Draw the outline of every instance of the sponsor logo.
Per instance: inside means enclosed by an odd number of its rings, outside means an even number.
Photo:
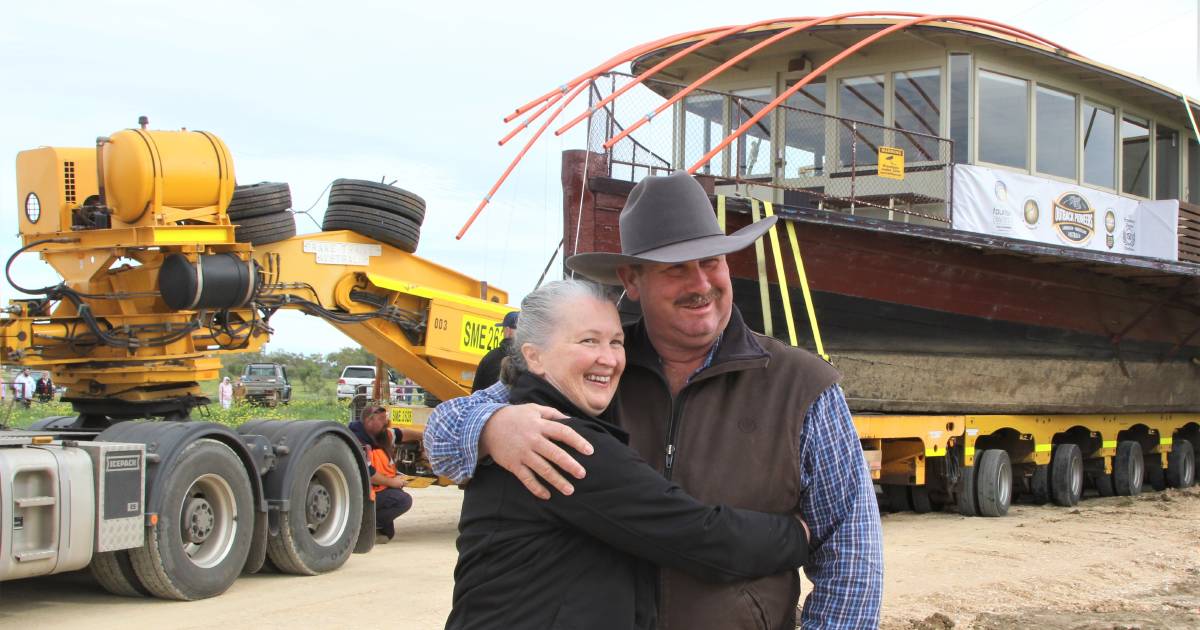
[[[106,459],[106,471],[111,471],[134,470],[138,469],[140,464],[140,458],[137,454],[130,456],[111,456]]]
[[[1106,245],[1109,249],[1113,248],[1115,243],[1114,232],[1116,225],[1116,219],[1114,210],[1110,209],[1106,212],[1104,221],[1106,232]]]
[[[1026,224],[1030,229],[1035,228],[1040,217],[1040,209],[1036,199],[1031,197],[1026,199],[1023,205],[1023,217]]]
[[[1132,252],[1136,251],[1136,224],[1134,219],[1129,218],[1125,218],[1122,233],[1122,242],[1124,246],[1128,251]]]
[[[1060,238],[1069,244],[1082,246],[1089,242],[1096,230],[1095,219],[1095,211],[1081,194],[1074,192],[1067,192],[1060,196],[1054,203],[1052,220],[1053,226]]]

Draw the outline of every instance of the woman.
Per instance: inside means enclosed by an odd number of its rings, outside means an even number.
[[[582,460],[588,472],[569,497],[554,492],[548,502],[536,498],[511,474],[497,466],[481,466],[466,488],[460,521],[453,607],[447,622],[447,629],[492,628],[654,628],[656,613],[656,565],[675,567],[716,582],[749,579],[795,569],[807,560],[807,532],[793,515],[772,515],[700,503],[646,464],[627,444],[627,434],[603,418],[625,366],[623,333],[616,309],[599,288],[576,280],[549,283],[524,298],[511,354],[502,372],[513,403],[532,402],[557,408],[571,418],[563,421],[594,445],[594,453]]]
[[[223,409],[230,409],[233,401],[233,386],[229,377],[225,376],[219,386],[219,400]]]

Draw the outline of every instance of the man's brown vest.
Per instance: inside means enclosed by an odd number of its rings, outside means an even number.
[[[620,386],[617,409],[622,427],[630,432],[631,444],[647,461],[701,501],[773,513],[797,512],[800,500],[799,438],[808,409],[819,395],[839,379],[837,371],[816,356],[748,330],[736,307],[710,366],[698,373],[673,401],[659,361],[640,322],[633,329],[627,345],[627,367]],[[658,627],[664,630],[794,629],[800,590],[799,573],[794,571],[757,580],[722,585],[704,582],[666,567],[662,569]],[[674,417],[673,456],[667,457],[669,434]]]

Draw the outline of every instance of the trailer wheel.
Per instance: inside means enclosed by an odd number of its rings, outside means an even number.
[[[1001,449],[989,449],[982,452],[978,464],[976,473],[977,507],[980,515],[987,517],[997,517],[1006,515],[1011,504],[1012,492],[1012,471],[1010,459],[1007,452]]]
[[[1030,482],[1030,489],[1035,503],[1042,506],[1050,500],[1050,484],[1049,480],[1050,472],[1050,466],[1046,465],[1037,465],[1034,469]]]
[[[92,575],[103,588],[110,593],[121,596],[132,597],[141,597],[150,595],[149,591],[143,586],[134,569],[127,550],[111,551],[94,554],[89,567]]]
[[[935,511],[935,506],[930,496],[928,486],[909,486],[909,501],[914,513],[923,514]]]
[[[1189,440],[1176,438],[1172,450],[1168,455],[1168,465],[1166,473],[1166,480],[1170,486],[1178,488],[1187,488],[1192,486],[1195,482],[1196,469],[1194,448]]]
[[[1113,484],[1116,494],[1122,496],[1135,496],[1141,493],[1144,476],[1144,461],[1140,444],[1131,440],[1126,440],[1118,443],[1116,456],[1113,462]]]
[[[187,446],[164,481],[163,508],[156,526],[148,529],[146,544],[129,552],[138,577],[149,592],[165,599],[194,600],[215,596],[225,591],[241,573],[251,548],[254,517],[253,491],[246,471],[237,455],[226,445],[211,439],[200,439]]]
[[[346,444],[335,435],[324,435],[302,454],[297,463],[289,498],[292,509],[282,516],[278,534],[272,534],[268,546],[268,556],[281,571],[298,575],[314,575],[334,570],[343,565],[353,551],[360,530],[363,507],[361,480],[358,465]]]
[[[1077,505],[1082,495],[1083,479],[1083,462],[1081,452],[1078,446],[1074,444],[1060,444],[1055,446],[1053,451],[1050,475],[1051,496],[1055,504],[1066,507]]]
[[[979,515],[977,506],[976,489],[976,477],[978,469],[979,459],[977,456],[973,466],[969,467],[963,467],[961,470],[960,483],[957,494],[957,508],[960,514],[964,516],[975,516]]]
[[[1091,480],[1097,492],[1100,497],[1110,497],[1115,496],[1115,492],[1114,488],[1112,474],[1099,473]]]
[[[1161,491],[1165,490],[1167,486],[1165,472],[1161,462],[1161,455],[1157,453],[1149,453],[1144,455],[1143,461],[1144,477],[1144,483],[1156,491]]]
[[[883,495],[888,508],[892,512],[900,512],[912,510],[912,506],[909,501],[908,486],[897,484],[882,484]]]

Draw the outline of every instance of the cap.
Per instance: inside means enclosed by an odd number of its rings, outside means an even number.
[[[502,322],[495,325],[498,327],[503,327],[515,329],[517,325],[519,311],[512,311],[505,315]]]

